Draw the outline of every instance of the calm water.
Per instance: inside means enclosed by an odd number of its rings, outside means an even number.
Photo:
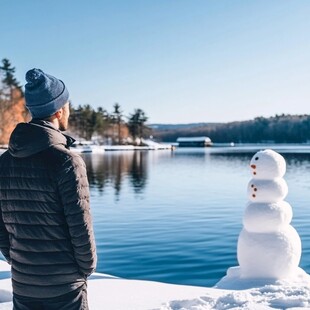
[[[143,279],[182,284],[212,286],[224,275],[228,267],[237,265],[236,253],[237,239],[242,227],[242,217],[247,202],[246,193],[247,184],[250,179],[249,162],[258,146],[249,147],[192,149],[178,149],[174,152],[166,151],[107,152],[103,154],[83,154],[89,173],[91,189],[91,201],[99,259],[97,271],[127,278]],[[310,272],[310,152],[310,147],[282,147],[277,149],[287,160],[287,171],[285,178],[289,187],[289,194],[286,199],[292,206],[294,214],[292,225],[297,229],[302,240],[303,248],[301,267]]]

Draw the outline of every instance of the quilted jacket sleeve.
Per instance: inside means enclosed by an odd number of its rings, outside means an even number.
[[[64,208],[64,212],[69,230],[75,258],[82,276],[88,277],[95,269],[97,260],[95,243],[93,229],[92,220],[90,212],[89,199],[89,186],[87,178],[85,163],[80,156],[76,155],[65,162],[59,182],[59,190]]]
[[[9,235],[5,227],[1,214],[0,215],[0,249],[2,254],[9,264],[11,263],[10,252],[10,248]]]

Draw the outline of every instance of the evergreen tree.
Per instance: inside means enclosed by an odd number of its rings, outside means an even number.
[[[148,118],[143,110],[139,109],[135,109],[134,113],[129,116],[128,126],[130,134],[131,134],[134,139],[138,138],[142,138],[144,133],[145,129],[149,129],[148,128],[145,124],[148,119]]]
[[[104,108],[100,107],[97,109],[96,116],[96,121],[95,130],[99,136],[104,137],[104,136],[107,137],[107,133],[109,126],[109,116],[107,112]]]
[[[11,64],[9,60],[5,58],[2,61],[2,66],[0,66],[0,143],[4,144],[8,143],[9,138],[12,131],[17,123],[25,121],[27,117],[27,112],[24,103],[23,93],[21,87],[16,79],[14,75],[15,69]]]
[[[21,87],[14,75],[15,73],[15,67],[12,67],[11,63],[10,62],[7,58],[4,58],[2,61],[2,66],[0,66],[0,70],[2,78],[1,81],[5,88],[6,88],[9,90],[9,94],[8,95],[12,96],[12,93],[13,89],[17,89],[23,94]]]
[[[113,116],[113,124],[114,122],[117,126],[118,144],[121,144],[121,131],[122,117],[122,113],[120,105],[117,103],[116,102],[113,106],[114,110],[112,114]]]
[[[91,140],[92,136],[95,131],[96,121],[96,112],[92,109],[90,105],[85,105],[82,109],[81,105],[78,110],[78,115],[80,136],[81,137],[87,140]]]

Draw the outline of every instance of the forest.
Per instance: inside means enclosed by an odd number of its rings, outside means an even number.
[[[164,142],[175,142],[178,137],[207,136],[215,143],[264,143],[268,142],[277,143],[310,143],[310,115],[287,115],[283,114],[270,117],[257,117],[253,120],[223,123],[208,123],[192,126],[182,126],[174,128],[173,126],[169,126],[168,128],[157,126],[153,129],[153,136]]]
[[[283,114],[270,117],[257,117],[252,120],[223,123],[202,123],[178,125],[154,125],[146,123],[149,118],[141,108],[134,109],[132,113],[125,116],[119,103],[114,103],[112,112],[99,105],[96,109],[89,105],[80,105],[76,107],[71,102],[70,124],[69,131],[76,139],[95,140],[101,144],[140,144],[142,138],[147,138],[151,136],[158,142],[175,142],[178,137],[207,136],[215,143],[262,143],[266,142],[281,143],[310,143],[310,115],[287,115]],[[17,123],[29,121],[31,118],[25,107],[23,88],[15,76],[15,68],[8,59],[3,58],[0,67],[0,144],[7,144],[11,133]]]

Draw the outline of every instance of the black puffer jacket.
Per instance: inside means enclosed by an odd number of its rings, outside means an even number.
[[[68,148],[74,140],[55,129],[51,123],[43,121],[18,124],[12,134],[9,145],[9,149],[0,158],[0,206],[1,210],[0,223],[0,250],[11,265],[12,271],[13,292],[22,296],[38,298],[47,298],[59,296],[79,288],[84,284],[88,276],[94,271],[96,264],[96,253],[91,216],[89,209],[89,191],[85,165],[80,156],[71,153]]]

